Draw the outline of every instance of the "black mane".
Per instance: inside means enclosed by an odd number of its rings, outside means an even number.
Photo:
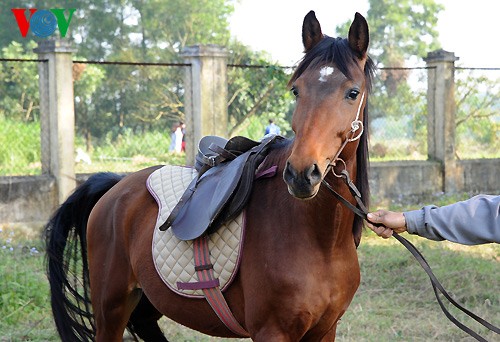
[[[291,85],[297,78],[301,76],[306,69],[313,68],[319,68],[327,64],[335,64],[340,71],[349,79],[353,79],[348,67],[357,66],[358,55],[349,47],[347,39],[325,36],[316,46],[306,53],[291,78],[288,84]],[[376,69],[374,64],[370,57],[368,57],[364,70],[366,81],[367,92],[371,91],[372,80]]]
[[[289,81],[288,85],[291,86],[295,80],[303,74],[306,69],[313,68],[319,68],[328,64],[333,64],[349,79],[353,79],[349,69],[351,67],[358,67],[358,56],[349,46],[347,39],[325,36],[316,46],[306,53]],[[364,69],[366,89],[367,90],[366,103],[363,114],[363,124],[365,128],[364,132],[361,138],[356,152],[357,164],[357,175],[355,183],[361,194],[364,203],[368,209],[370,196],[368,177],[368,96],[371,91],[372,82],[376,68],[370,57],[368,57]],[[353,232],[357,246],[360,242],[363,224],[363,219],[356,215],[353,226]]]

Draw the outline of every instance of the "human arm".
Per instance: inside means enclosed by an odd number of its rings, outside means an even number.
[[[368,222],[367,226],[383,237],[388,237],[392,235],[392,231],[401,232],[407,230],[409,234],[414,234],[436,241],[446,240],[462,244],[471,245],[496,242],[500,244],[500,196],[478,195],[468,200],[441,207],[430,205],[418,210],[410,211],[403,213],[397,213],[385,211],[379,211],[369,214],[368,219],[375,223],[380,223],[384,227],[376,227]]]
[[[500,244],[500,196],[478,195],[468,200],[441,207],[432,206],[427,206],[418,211],[412,211],[404,213],[407,224],[407,229],[410,234],[416,234],[435,241],[446,240],[467,245],[472,245],[495,242]]]

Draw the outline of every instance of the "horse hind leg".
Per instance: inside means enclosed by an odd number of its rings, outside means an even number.
[[[143,340],[147,342],[168,342],[158,324],[158,320],[163,316],[151,303],[147,297],[143,294],[137,305],[132,313],[127,326],[129,330],[132,334],[135,334]]]
[[[126,293],[119,291],[115,288],[107,288],[107,293],[103,296],[98,295],[94,286],[92,294],[92,303],[94,314],[96,329],[95,342],[115,342],[122,341],[125,330],[130,316],[134,308],[139,301],[141,293],[139,289],[134,290],[130,293]]]
[[[94,314],[96,334],[95,339],[96,342],[115,342],[123,340],[123,336],[131,315],[134,309],[140,301],[142,294],[142,290],[136,287],[136,284],[126,257],[119,245],[106,235],[97,233],[106,232],[104,229],[98,230],[91,230],[95,227],[90,220],[89,228],[89,232],[98,232],[93,234],[88,234],[89,256],[89,264],[91,291],[91,300]],[[105,246],[98,244],[99,241],[111,241],[112,242]]]

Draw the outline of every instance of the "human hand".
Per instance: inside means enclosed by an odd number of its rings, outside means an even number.
[[[378,210],[374,212],[367,215],[368,220],[366,225],[379,236],[384,238],[388,238],[392,236],[394,232],[399,233],[406,231],[406,221],[403,213],[399,212],[395,212],[384,210]]]

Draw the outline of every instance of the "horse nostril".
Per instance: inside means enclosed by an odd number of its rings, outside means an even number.
[[[306,179],[308,179],[310,184],[312,185],[316,185],[317,184],[321,181],[322,175],[317,164],[314,164],[307,170],[306,175]]]
[[[289,181],[297,177],[297,172],[294,170],[289,161],[287,161],[286,164],[283,175],[285,181]]]

